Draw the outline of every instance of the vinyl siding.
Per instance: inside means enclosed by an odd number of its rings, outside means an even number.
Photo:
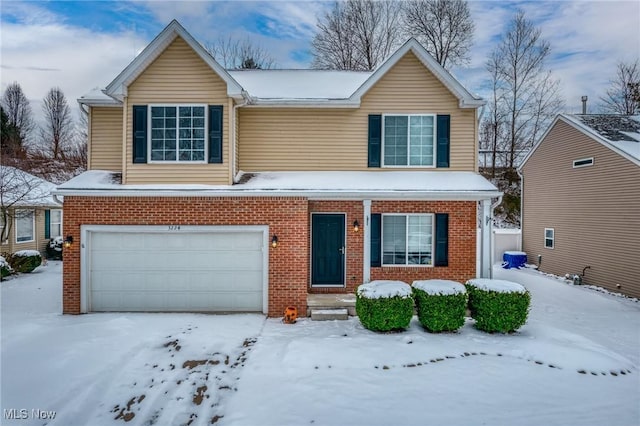
[[[458,99],[435,77],[429,72],[413,53],[407,53],[363,98],[359,109],[321,108],[273,108],[247,107],[239,109],[239,168],[244,171],[359,170],[374,170],[367,167],[367,118],[369,114],[402,113],[451,114],[451,157],[450,168],[432,170],[476,170],[476,109],[458,109]],[[380,170],[393,170],[398,168],[381,168]]]
[[[524,166],[523,233],[523,248],[533,263],[540,253],[542,257],[541,271],[560,275],[582,273],[583,267],[588,266],[583,283],[600,286],[635,297],[640,297],[640,282],[636,279],[640,274],[640,189],[640,167],[566,123],[559,120]],[[554,249],[544,248],[544,228],[555,228],[555,245]],[[594,156],[594,166],[574,169],[572,161]]]
[[[181,184],[195,183],[204,184],[230,184],[229,145],[229,115],[227,85],[188,45],[182,38],[178,37],[165,50],[128,88],[127,108],[126,155],[124,180],[126,184],[164,183]],[[211,104],[224,106],[223,131],[223,164],[189,164],[181,163],[153,164],[132,164],[132,105],[146,105],[153,104]]]
[[[6,244],[0,244],[0,253],[14,253],[21,250],[38,250],[44,255],[46,255],[46,246],[48,241],[45,237],[45,231],[44,210],[38,207],[35,211],[35,224],[34,241],[16,243],[16,230],[15,223],[11,224],[10,236]],[[24,209],[28,210],[30,209],[26,208]]]
[[[119,107],[91,107],[90,128],[89,161],[88,168],[91,170],[99,170],[122,171],[122,145],[123,109]]]

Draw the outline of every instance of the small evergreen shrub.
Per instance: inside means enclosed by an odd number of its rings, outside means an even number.
[[[10,265],[7,261],[4,256],[0,256],[0,278],[4,278],[12,274],[13,270]]]
[[[508,281],[484,279],[471,279],[466,284],[469,295],[469,307],[472,316],[476,322],[476,328],[490,333],[497,332],[506,333],[515,331],[526,323],[530,304],[530,293],[520,284]]]
[[[24,250],[13,253],[8,260],[10,265],[16,272],[23,273],[29,273],[31,272],[42,263],[42,258],[41,254],[37,251],[33,250]]]
[[[423,281],[415,281],[412,285],[414,298],[416,303],[418,318],[420,322],[427,331],[432,332],[442,332],[455,331],[464,325],[467,302],[467,294],[465,288],[462,284],[453,281],[443,280],[427,280]]]
[[[46,252],[47,250],[47,258],[57,260],[62,260],[63,252],[63,238],[60,236],[56,237],[52,237],[47,245]]]
[[[369,283],[360,285],[357,290],[356,295],[356,312],[361,322],[365,328],[375,331],[384,331],[399,330],[407,328],[413,316],[413,307],[414,305],[411,288],[408,284],[398,281],[373,281]]]

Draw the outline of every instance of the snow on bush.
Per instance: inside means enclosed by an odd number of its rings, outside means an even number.
[[[63,250],[63,244],[64,244],[62,236],[58,236],[50,239],[46,249],[47,253],[47,257],[51,259],[57,259],[62,260]]]
[[[508,333],[516,330],[525,324],[528,315],[530,303],[530,295],[526,288],[517,283],[501,280],[479,279],[472,279],[466,282],[466,287],[469,294],[469,306],[472,316],[476,322],[476,328],[490,333],[497,332]]]
[[[3,256],[0,256],[0,276],[3,278],[10,275],[13,271],[13,270],[10,265],[7,261]]]
[[[458,282],[446,280],[425,280],[421,281],[416,281],[412,284],[413,294],[416,304],[419,321],[428,332],[439,332],[454,331],[463,326],[467,303],[467,296],[465,287]]]
[[[17,272],[24,273],[29,273],[31,272],[42,263],[42,256],[38,251],[34,250],[22,250],[14,253],[7,259],[12,268]]]
[[[413,300],[411,287],[406,283],[398,281],[373,281],[369,283],[360,285],[357,290],[356,295],[356,311],[359,318],[364,327],[370,330],[377,331],[383,331],[398,330],[407,328],[413,316],[413,308],[414,304]]]

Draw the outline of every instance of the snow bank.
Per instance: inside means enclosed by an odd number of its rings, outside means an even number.
[[[503,280],[481,279],[471,279],[466,283],[475,287],[482,290],[489,291],[493,291],[503,293],[526,293],[526,288],[520,284],[514,282]]]
[[[397,296],[404,298],[410,297],[412,293],[411,287],[406,283],[399,281],[377,280],[379,281],[373,281],[369,283],[360,285],[357,291],[359,296],[369,299],[389,298]]]
[[[19,251],[18,251],[13,254],[14,256],[23,257],[37,256],[41,256],[40,252],[36,250],[21,250]]]
[[[9,265],[5,258],[2,256],[0,256],[0,268],[4,267],[8,267]]]
[[[412,287],[423,291],[430,295],[450,295],[461,294],[466,292],[465,286],[455,281],[447,280],[441,280],[433,279],[431,280],[422,280],[413,282]]]

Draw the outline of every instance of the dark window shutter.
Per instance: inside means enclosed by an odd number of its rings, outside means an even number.
[[[223,141],[222,137],[223,123],[223,106],[219,105],[209,105],[209,150],[208,163],[223,163]]]
[[[147,120],[148,108],[146,105],[133,105],[133,163],[147,163],[147,132],[148,124]]]
[[[448,266],[448,214],[444,213],[440,213],[435,215],[436,224],[435,229],[435,257],[434,266]]]
[[[381,151],[382,115],[369,115],[368,120],[368,167],[381,167]]]
[[[50,210],[45,210],[45,239],[49,239],[50,237],[50,225],[51,221],[50,214]]]
[[[381,237],[382,233],[381,224],[381,214],[371,214],[371,220],[370,235],[371,247],[370,251],[371,259],[371,267],[381,267]]]
[[[450,167],[450,115],[437,115],[437,158],[436,167]]]

